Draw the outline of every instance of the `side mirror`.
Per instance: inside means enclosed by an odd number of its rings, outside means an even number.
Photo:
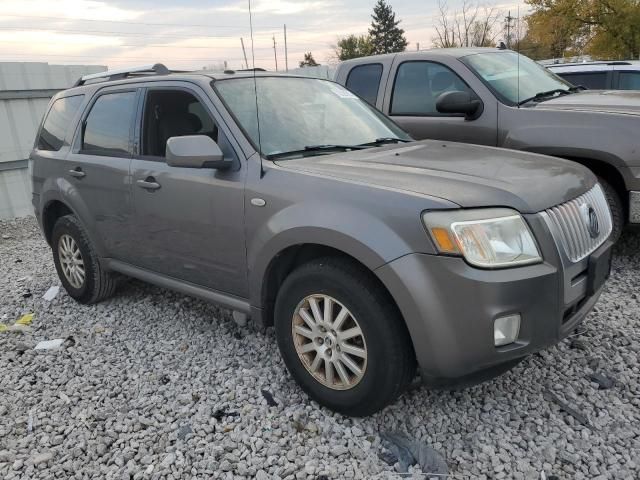
[[[224,170],[230,168],[233,162],[230,160],[225,160],[223,153],[217,143],[209,137],[205,135],[191,135],[189,136],[172,137],[167,140],[166,151],[166,161],[168,165],[177,167],[196,168],[211,168],[220,170]]]
[[[483,102],[470,92],[456,91],[450,91],[440,94],[436,101],[436,108],[438,112],[448,114],[464,114],[466,120],[474,120],[480,117],[483,111]]]

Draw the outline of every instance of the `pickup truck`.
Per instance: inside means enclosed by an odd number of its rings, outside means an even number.
[[[580,163],[596,174],[605,192],[614,221],[613,239],[618,238],[625,224],[640,224],[640,143],[637,136],[640,131],[640,91],[589,91],[573,86],[532,60],[513,51],[490,48],[462,48],[458,49],[437,49],[364,57],[340,63],[335,80],[389,116],[415,139],[431,139],[470,143],[552,155]]]
[[[257,325],[275,326],[272,349],[279,349],[289,371],[311,398],[332,409],[350,415],[369,415],[393,401],[413,379],[417,366],[427,383],[480,381],[503,372],[529,354],[556,343],[570,334],[596,304],[610,270],[612,222],[603,192],[594,174],[574,162],[509,150],[430,141],[414,142],[385,116],[340,85],[325,80],[261,73],[172,72],[160,64],[131,70],[103,72],[81,78],[74,87],[54,95],[32,152],[33,204],[42,231],[50,246],[57,273],[69,296],[81,303],[94,303],[115,294],[119,276],[130,276],[228,307],[242,324],[249,315]]]

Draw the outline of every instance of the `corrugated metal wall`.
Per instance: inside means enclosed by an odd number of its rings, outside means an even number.
[[[10,218],[32,214],[31,199],[31,190],[27,159],[34,142],[37,129],[51,96],[59,90],[68,88],[82,75],[106,70],[105,66],[93,65],[89,66],[79,65],[50,65],[46,63],[26,62],[0,62],[0,218]]]

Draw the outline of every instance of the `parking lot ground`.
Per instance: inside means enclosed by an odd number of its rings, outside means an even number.
[[[26,313],[34,313],[30,333],[0,332],[0,478],[65,478],[312,478],[396,478],[395,467],[382,461],[380,432],[399,431],[442,452],[454,478],[539,479],[541,471],[565,479],[640,479],[640,233],[626,233],[616,249],[611,278],[602,297],[577,334],[550,349],[530,357],[501,378],[458,392],[412,389],[391,406],[370,418],[354,419],[335,414],[309,401],[289,376],[279,356],[272,328],[263,334],[252,327],[238,328],[227,311],[193,298],[131,280],[124,280],[113,298],[94,306],[77,305],[62,289],[51,302],[41,298],[52,285],[59,285],[49,250],[32,217],[0,222],[0,322],[9,325]],[[40,341],[64,339],[58,349],[33,350]]]

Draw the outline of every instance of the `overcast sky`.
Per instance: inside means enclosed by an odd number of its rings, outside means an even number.
[[[244,64],[240,38],[244,38],[247,54],[251,65],[251,43],[247,0],[21,0],[0,0],[0,61],[42,61],[54,64],[100,64],[113,68],[159,62],[164,63],[171,68],[201,68],[206,65],[218,65],[227,60],[229,68],[241,68]],[[330,60],[333,45],[340,36],[367,33],[375,0],[252,0],[255,56],[255,66],[275,69],[273,42],[275,38],[279,69],[284,69],[285,59],[283,24],[287,25],[289,67],[297,66],[305,51],[311,51],[320,64]],[[408,49],[429,48],[434,34],[433,26],[437,15],[437,0],[390,0],[410,44]],[[526,8],[522,0],[485,0],[485,4],[494,5],[505,14],[510,8],[514,16],[519,3],[521,12]],[[450,10],[455,10],[463,0],[449,0]]]

